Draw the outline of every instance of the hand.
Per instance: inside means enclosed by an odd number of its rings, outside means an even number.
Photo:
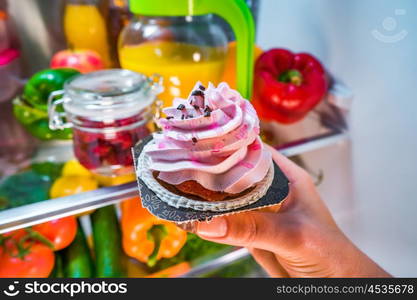
[[[215,218],[210,222],[204,222],[192,223],[187,229],[193,231],[201,237],[215,242],[245,247],[249,249],[256,261],[273,277],[386,277],[391,276],[386,272],[361,251],[344,235],[335,222],[326,206],[320,197],[311,178],[307,172],[270,147],[274,160],[286,175],[290,182],[290,192],[288,196],[280,207],[276,207],[275,212],[256,211]]]

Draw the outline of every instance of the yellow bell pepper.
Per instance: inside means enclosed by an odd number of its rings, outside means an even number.
[[[164,258],[170,258],[176,255],[184,245],[187,239],[187,233],[178,227],[173,223],[158,218],[149,213],[147,209],[142,207],[139,196],[125,201],[121,203],[121,208],[122,214],[121,218],[122,236],[123,247],[126,254],[137,259],[142,262],[147,263],[150,267],[154,266],[159,259]]]
[[[79,176],[62,176],[57,179],[53,184],[50,190],[50,197],[55,198],[67,196],[97,189],[98,185],[97,181],[93,177]]]
[[[189,262],[183,262],[167,268],[163,270],[153,273],[144,277],[148,278],[173,278],[178,277],[185,274],[191,270],[191,266]]]
[[[64,165],[61,174],[63,176],[88,176],[86,177],[92,176],[92,173],[78,162],[77,160],[68,160]]]
[[[135,174],[129,174],[117,176],[106,176],[95,174],[94,173],[94,178],[98,181],[101,186],[109,186],[120,185],[126,183],[131,182],[136,180]]]

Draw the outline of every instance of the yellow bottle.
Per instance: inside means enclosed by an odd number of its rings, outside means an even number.
[[[67,0],[64,16],[64,29],[67,41],[70,47],[74,49],[88,49],[93,50],[100,54],[106,67],[111,67],[110,50],[105,21],[98,8],[96,0]]]

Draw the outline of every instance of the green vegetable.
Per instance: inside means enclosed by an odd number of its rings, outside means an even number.
[[[213,278],[214,277],[219,278],[217,277],[226,278],[247,277],[254,276],[258,277],[264,275],[261,270],[260,267],[254,259],[250,256],[245,258],[238,260],[224,267],[206,274],[205,273],[202,277],[208,278],[207,277]]]
[[[42,140],[47,140],[58,139],[62,140],[71,139],[72,137],[72,130],[68,128],[61,130],[51,130],[49,127],[49,123],[48,119],[40,119],[42,120],[38,120],[31,124],[26,126],[25,127],[28,132],[34,136]]]
[[[49,95],[53,92],[58,90],[62,90],[65,82],[72,77],[76,75],[80,74],[80,72],[74,69],[66,68],[61,68],[57,69],[49,69],[43,70],[39,72],[32,76],[26,84],[24,88],[23,94],[23,98],[31,105],[36,108],[47,111],[47,103]]]
[[[0,210],[16,207],[24,205],[38,202],[49,199],[49,190],[52,183],[50,179],[33,171],[26,171],[21,173],[15,174],[8,177],[0,184]]]
[[[160,260],[152,271],[159,271],[185,261],[192,262],[197,265],[205,261],[214,255],[216,255],[220,252],[226,253],[228,249],[233,248],[230,246],[216,243],[204,240],[194,234],[188,233],[187,238],[187,242],[180,252],[174,258]],[[254,261],[252,257],[241,259],[221,269],[203,275],[202,277],[241,277],[250,275],[250,273],[259,268],[258,264]]]
[[[158,255],[162,240],[166,237],[168,233],[164,225],[155,225],[147,232],[147,236],[148,240],[153,241],[155,246],[153,251],[151,255],[149,256],[147,264],[149,267],[153,267],[156,264],[157,260],[157,255]]]
[[[31,169],[38,174],[41,175],[45,176],[51,179],[51,181],[55,181],[57,178],[61,176],[62,169],[64,164],[63,163],[49,162],[42,162],[38,163],[34,163],[31,165]]]
[[[13,102],[13,111],[16,118],[24,127],[28,132],[37,138],[42,140],[61,139],[72,139],[72,130],[68,128],[61,130],[53,130],[49,129],[48,115],[46,111],[36,108],[34,108],[20,98],[16,98]]]
[[[114,205],[110,205],[96,210],[91,216],[96,263],[96,276],[100,278],[103,277],[125,277],[126,273],[124,262],[125,261],[124,253],[122,249],[121,232]]]
[[[218,252],[232,247],[222,244],[220,244],[204,240],[200,238],[195,234],[187,233],[187,242],[181,250],[175,257],[167,259],[166,258],[159,260],[155,266],[152,270],[152,272],[156,272],[172,266],[185,261],[189,262]]]
[[[86,278],[94,276],[94,263],[87,242],[85,235],[79,222],[76,236],[73,242],[66,248],[60,251],[63,258],[64,270],[65,277],[70,278]]]
[[[49,129],[47,107],[48,98],[51,93],[58,90],[62,90],[65,82],[76,75],[80,74],[77,70],[68,68],[61,68],[59,69],[47,69],[39,72],[30,78],[24,88],[22,98],[16,98],[13,102],[13,111],[16,118],[25,128],[30,133],[34,136],[42,140],[61,139],[72,139],[72,129],[54,130]]]
[[[49,278],[64,278],[65,276],[63,268],[63,263],[61,254],[59,252],[55,252],[55,261],[54,268],[49,276]]]
[[[41,119],[47,119],[48,115],[47,111],[40,110],[32,107],[26,103],[23,99],[22,99],[18,97],[13,100],[13,111],[16,118],[21,124],[25,125],[29,125],[34,122]]]

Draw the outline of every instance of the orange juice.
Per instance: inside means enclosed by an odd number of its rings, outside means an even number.
[[[201,81],[205,86],[210,82],[217,84],[221,81],[224,69],[226,52],[224,48],[200,46],[177,42],[159,41],[157,42],[146,42],[139,45],[131,46],[126,45],[119,49],[119,59],[122,67],[128,69],[142,73],[148,76],[156,73],[163,76],[164,84],[164,92],[158,97],[164,102],[164,106],[170,106],[174,97],[179,97],[186,98],[197,81]]]
[[[67,41],[70,47],[74,49],[90,49],[99,53],[106,67],[110,67],[111,63],[106,25],[102,16],[99,11],[98,7],[92,4],[72,4],[70,3],[66,5],[64,17],[64,28]]]

